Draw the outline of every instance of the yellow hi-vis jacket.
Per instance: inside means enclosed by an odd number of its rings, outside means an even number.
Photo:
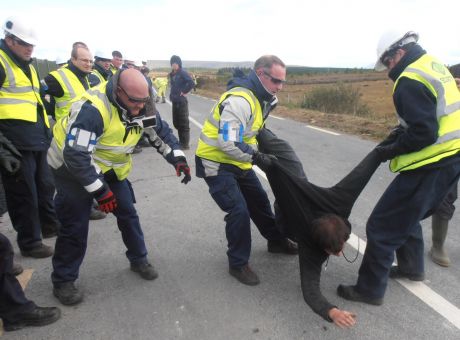
[[[85,87],[82,84],[76,75],[69,68],[63,67],[59,69],[49,73],[59,82],[64,93],[62,97],[54,97],[56,103],[55,106],[55,119],[56,121],[65,116],[69,114],[72,103],[79,99],[80,95],[86,91]],[[84,78],[87,83],[89,89],[90,86],[87,77]]]
[[[400,78],[406,77],[420,82],[429,89],[436,99],[437,103],[436,113],[439,126],[438,134],[438,138],[435,143],[420,150],[406,154],[400,155],[391,160],[390,165],[391,171],[395,172],[415,169],[431,163],[435,163],[444,158],[456,154],[460,149],[460,94],[455,81],[448,69],[441,63],[431,56],[427,55],[423,56],[407,67],[401,74],[395,82],[393,90],[394,92]],[[404,121],[400,116],[400,121]]]
[[[235,87],[221,95],[219,102],[214,107],[210,115],[205,122],[199,140],[196,155],[202,158],[216,162],[221,163],[231,164],[236,166],[243,170],[247,170],[252,168],[252,163],[248,162],[242,162],[234,160],[220,149],[218,143],[218,138],[220,122],[221,103],[230,96],[239,96],[245,98],[250,104],[252,116],[249,122],[247,122],[246,128],[243,132],[243,142],[250,145],[257,145],[256,137],[258,132],[264,125],[263,116],[263,112],[260,103],[250,90],[242,87]]]
[[[62,152],[67,134],[72,122],[78,114],[83,103],[89,100],[94,107],[100,112],[104,124],[103,133],[98,139],[94,149],[93,158],[97,166],[105,173],[113,168],[119,180],[126,179],[131,171],[132,165],[131,153],[141,137],[143,129],[138,126],[127,130],[120,118],[118,110],[109,100],[106,94],[106,82],[86,91],[81,97],[80,100],[74,103],[70,115],[58,121],[53,128],[54,140],[52,147],[57,147],[62,155]]]
[[[37,105],[41,105],[43,108],[44,121],[47,127],[49,127],[48,117],[39,92],[40,84],[35,68],[31,65],[29,65],[32,77],[32,81],[28,78],[21,68],[2,50],[0,50],[0,63],[5,70],[6,78],[0,90],[0,119],[14,119],[32,122],[37,122]]]

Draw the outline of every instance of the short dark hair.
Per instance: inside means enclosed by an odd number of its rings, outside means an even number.
[[[112,57],[114,57],[123,58],[123,57],[120,51],[114,50],[112,53]]]
[[[257,59],[254,65],[254,70],[256,70],[262,67],[263,68],[267,70],[271,69],[271,68],[274,64],[282,66],[284,68],[286,67],[284,63],[281,59],[274,55],[264,55]]]
[[[79,48],[84,49],[88,51],[90,50],[86,47],[82,45],[74,45],[73,49],[72,47],[71,56],[72,58],[77,59],[78,57],[78,50]]]
[[[317,246],[324,250],[335,254],[341,251],[345,242],[348,240],[351,232],[351,226],[340,216],[333,214],[326,214],[314,220],[311,225],[312,229],[312,237]]]

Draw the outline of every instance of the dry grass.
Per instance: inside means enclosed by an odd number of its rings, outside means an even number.
[[[361,136],[368,139],[380,140],[386,136],[393,126],[397,125],[392,98],[392,90],[393,82],[384,73],[371,72],[367,73],[325,74],[310,76],[298,76],[288,77],[288,83],[278,95],[280,102],[274,114],[312,125]],[[331,114],[298,108],[308,92],[317,87],[335,86],[339,82],[350,84],[360,92],[362,102],[368,106],[371,112],[368,116],[360,117],[347,114]],[[203,87],[197,89],[199,94],[216,99],[226,90],[223,82],[219,83],[216,78],[206,74],[207,80]]]

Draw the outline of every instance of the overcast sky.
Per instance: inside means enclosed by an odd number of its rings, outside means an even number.
[[[236,61],[253,61],[263,54],[275,54],[289,65],[342,67],[369,67],[375,63],[377,42],[382,32],[395,27],[420,32],[420,44],[430,53],[450,65],[460,63],[460,0],[315,0],[132,0],[80,0],[76,1],[56,0],[20,0],[1,7],[0,20],[3,26],[6,19],[13,15],[35,26],[39,40],[33,56],[55,60],[57,56],[69,57],[71,45],[74,41],[85,41],[93,53],[98,49],[120,50],[127,59],[139,60],[152,59],[169,59],[172,54],[177,54],[184,60]]]

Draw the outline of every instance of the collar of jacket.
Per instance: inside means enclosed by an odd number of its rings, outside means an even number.
[[[418,44],[409,49],[406,53],[401,59],[398,63],[388,74],[389,78],[395,81],[400,75],[407,67],[407,66],[411,64],[417,60],[427,52]]]
[[[23,60],[18,57],[7,45],[4,39],[1,39],[0,44],[0,49],[2,49],[18,66],[23,69],[30,65],[32,61],[32,58],[28,61]]]
[[[251,70],[248,76],[240,77],[235,77],[230,80],[227,85],[227,91],[235,87],[242,87],[250,89],[254,94],[261,104],[261,105],[265,102],[271,103],[276,97],[267,91],[261,82],[254,70]]]
[[[95,62],[93,69],[97,70],[104,78],[106,81],[109,75],[108,71],[103,68],[103,67],[96,63]]]

